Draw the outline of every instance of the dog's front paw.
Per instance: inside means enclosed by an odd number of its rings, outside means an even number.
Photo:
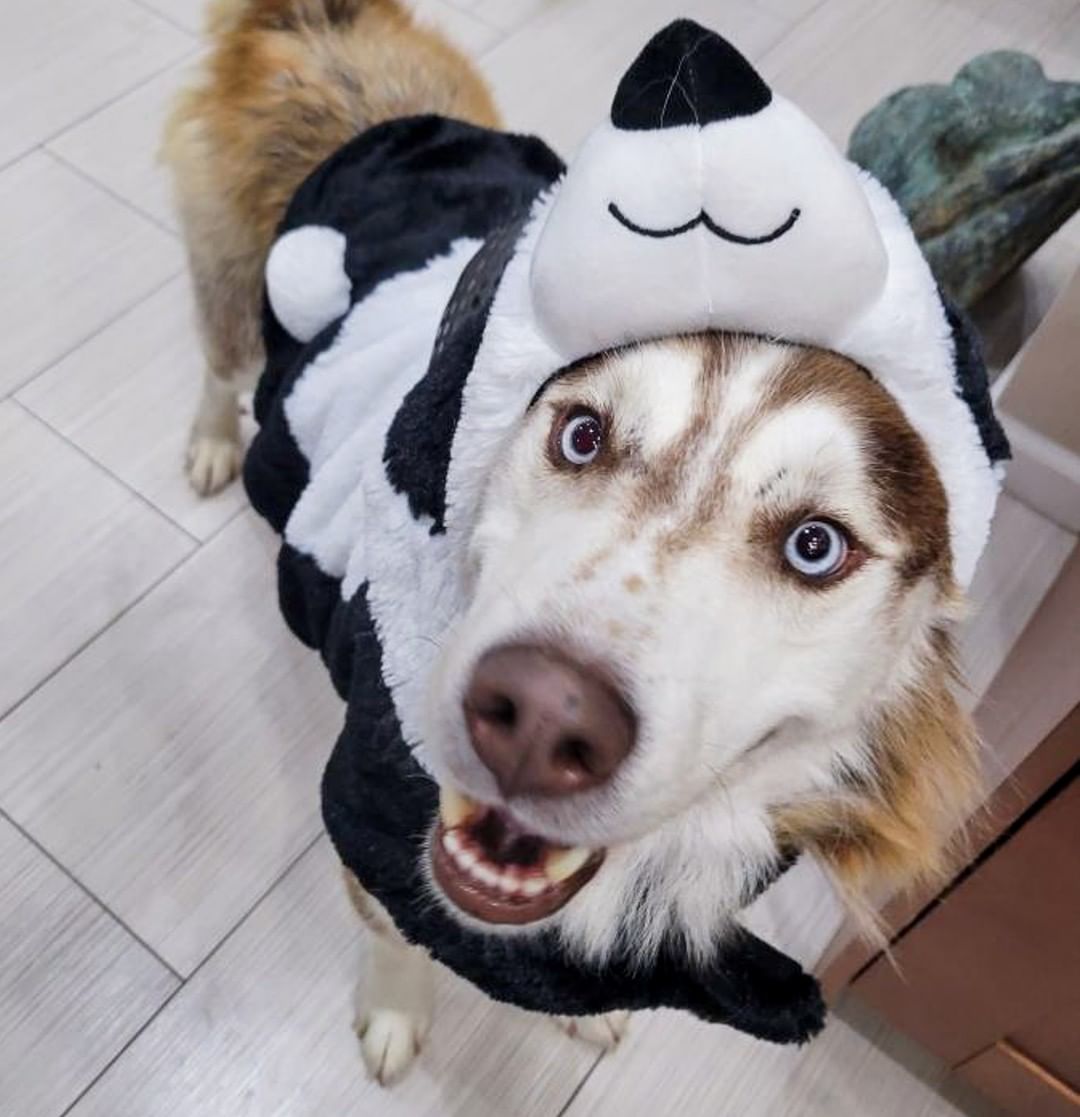
[[[625,1036],[628,1031],[631,1013],[624,1011],[617,1011],[593,1016],[562,1016],[554,1017],[556,1024],[570,1036],[606,1051],[613,1050]]]
[[[238,475],[242,463],[243,451],[239,441],[228,437],[194,434],[188,448],[186,467],[191,485],[200,496],[208,496],[220,491]]]
[[[394,1009],[379,1008],[371,1011],[357,1026],[365,1065],[371,1077],[382,1086],[388,1086],[401,1079],[410,1068],[419,1052],[427,1031],[427,1022],[409,1013]]]

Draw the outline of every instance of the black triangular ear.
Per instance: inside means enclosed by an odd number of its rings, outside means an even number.
[[[620,82],[610,116],[615,127],[626,130],[647,130],[691,124],[700,126],[735,117],[751,115],[770,105],[772,91],[743,55],[722,37],[691,20],[681,19],[670,24],[651,39]]]

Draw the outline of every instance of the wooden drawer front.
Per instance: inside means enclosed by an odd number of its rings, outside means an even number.
[[[1025,1045],[1030,1027],[1048,1019],[1064,1020],[1080,998],[1080,878],[1075,867],[1080,843],[1080,782],[1073,779],[1002,845],[898,940],[893,950],[901,977],[884,957],[869,967],[853,984],[853,990],[892,1023],[924,1044],[954,1067],[1006,1038]],[[1023,1049],[1065,1081],[1073,1077],[1074,1067],[1055,1065],[1039,1051],[1027,1045]]]
[[[1000,1041],[956,1069],[979,1090],[1013,1117],[1080,1117],[1080,1096],[1071,1087],[1007,1041]]]

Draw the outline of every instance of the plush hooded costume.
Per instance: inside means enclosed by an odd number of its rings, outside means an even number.
[[[846,161],[799,109],[775,94],[731,44],[692,22],[680,19],[656,35],[622,79],[609,118],[587,140],[568,170],[541,141],[429,116],[392,121],[360,134],[308,178],[289,208],[267,265],[266,366],[255,401],[260,429],[246,461],[245,480],[252,502],[283,537],[279,560],[280,603],[292,631],[322,654],[348,713],[323,781],[324,821],[343,862],[387,909],[404,935],[492,996],[537,1011],[571,1015],[672,1005],[779,1043],[805,1040],[821,1027],[825,1010],[816,984],[794,961],[738,926],[723,936],[709,965],[694,967],[672,940],[646,968],[618,956],[599,967],[568,957],[552,930],[503,938],[464,928],[427,894],[422,865],[438,794],[428,769],[421,710],[438,640],[464,608],[462,560],[486,477],[538,389],[559,370],[582,358],[628,343],[691,331],[737,331],[815,345],[854,359],[891,392],[928,447],[947,494],[954,575],[966,586],[986,538],[1008,445],[993,415],[979,350],[958,314],[945,304],[899,208],[878,182]]]

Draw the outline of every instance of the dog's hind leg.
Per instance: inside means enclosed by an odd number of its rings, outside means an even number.
[[[190,434],[186,466],[190,483],[203,496],[224,488],[238,474],[242,460],[239,393],[252,387],[262,367],[261,306],[264,266],[274,224],[266,217],[262,225],[220,186],[231,179],[232,168],[222,164],[200,110],[191,96],[179,101],[169,125],[163,155],[173,171],[175,198],[187,248],[197,326],[205,362],[202,392]]]
[[[402,938],[381,906],[361,888],[352,875],[346,872],[346,882],[353,904],[372,932],[367,966],[358,991],[357,1031],[365,1064],[369,1073],[380,1085],[387,1086],[398,1080],[408,1071],[418,1054],[431,1024],[434,998],[433,964],[424,950],[410,945]]]
[[[202,393],[191,430],[186,465],[191,484],[202,496],[221,490],[237,476],[242,462],[239,393],[252,387],[260,371],[263,357],[259,312],[264,256],[257,245],[236,245],[234,253],[219,250],[203,254],[201,244],[189,246],[197,316],[206,363]]]

